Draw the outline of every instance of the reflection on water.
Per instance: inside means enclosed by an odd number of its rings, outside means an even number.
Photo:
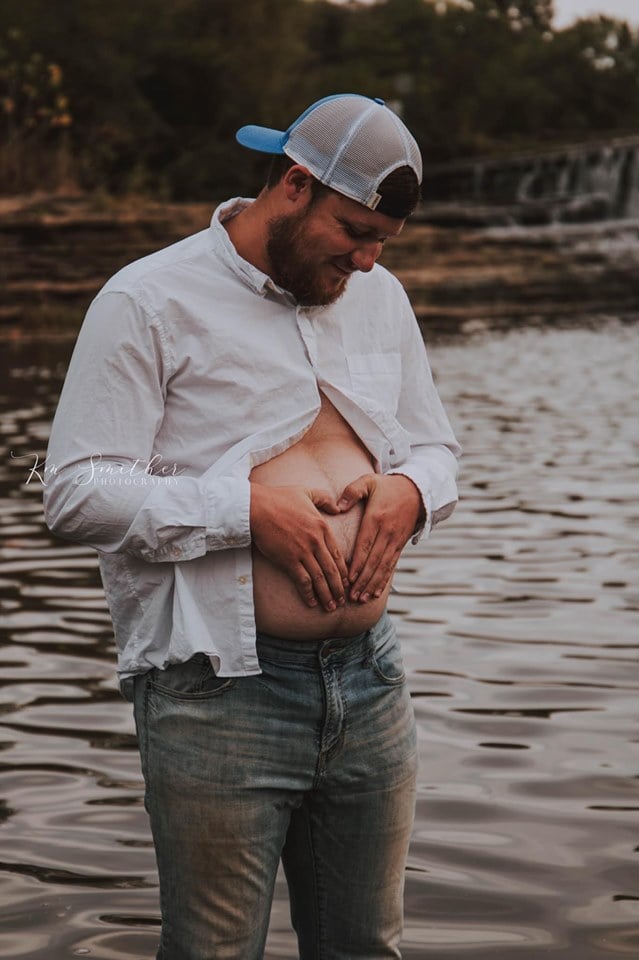
[[[440,388],[465,448],[461,505],[430,541],[405,551],[391,601],[403,641],[420,732],[421,774],[416,826],[407,870],[405,958],[497,960],[531,957],[603,960],[639,956],[639,804],[636,714],[639,587],[637,436],[639,329],[612,324],[604,330],[524,331],[439,345],[430,352]],[[0,958],[54,960],[77,956],[122,960],[152,957],[158,934],[157,886],[130,709],[116,693],[112,636],[92,550],[53,541],[43,525],[35,455],[42,457],[68,348],[42,344],[11,348],[3,357],[0,404],[0,604]],[[296,957],[282,880],[278,882],[267,955],[272,960]]]

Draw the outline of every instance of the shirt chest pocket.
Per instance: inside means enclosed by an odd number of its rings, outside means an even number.
[[[398,405],[401,386],[401,354],[397,352],[352,354],[347,357],[349,373],[352,387],[355,394],[375,401],[395,413]]]

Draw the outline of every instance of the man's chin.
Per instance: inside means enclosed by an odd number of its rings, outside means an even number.
[[[344,293],[347,286],[350,275],[345,275],[342,277],[336,278],[334,282],[325,284],[310,291],[305,291],[301,297],[297,298],[300,305],[309,307],[314,306],[328,306],[338,301]]]

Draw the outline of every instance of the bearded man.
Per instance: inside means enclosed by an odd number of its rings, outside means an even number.
[[[217,207],[210,228],[124,268],[106,284],[91,305],[79,336],[52,429],[48,460],[57,468],[44,493],[47,522],[55,533],[96,547],[118,646],[121,690],[133,702],[160,881],[162,928],[158,959],[176,960],[257,960],[263,956],[278,863],[284,863],[301,960],[374,960],[400,957],[404,868],[414,814],[416,760],[414,719],[395,632],[385,607],[400,550],[453,511],[458,444],[435,390],[416,320],[399,281],[376,263],[386,240],[397,236],[418,202],[422,168],[418,144],[398,117],[381,101],[357,95],[335,95],[312,105],[285,132],[250,126],[237,132],[240,144],[274,156],[268,182],[256,200],[234,199]]]

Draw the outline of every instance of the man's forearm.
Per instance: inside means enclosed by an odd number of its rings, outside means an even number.
[[[97,474],[89,460],[68,466],[47,482],[44,493],[45,520],[52,532],[64,538],[83,542],[105,553],[128,552],[151,562],[192,560],[210,550],[247,546],[250,542],[249,513],[249,482],[240,475],[198,478],[187,476],[158,477],[130,474],[131,465],[124,461],[100,460],[101,473]]]

